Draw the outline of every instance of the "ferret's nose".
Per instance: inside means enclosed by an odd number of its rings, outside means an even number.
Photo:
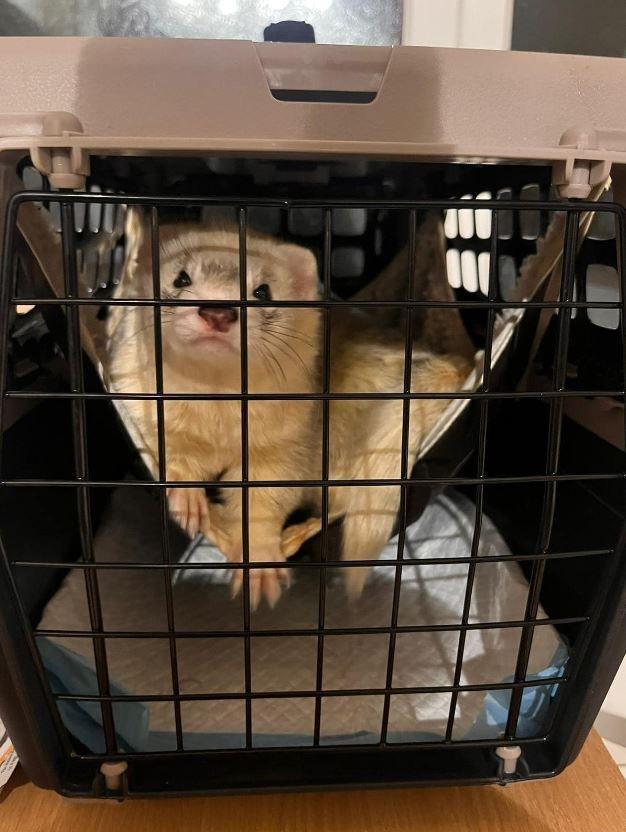
[[[212,329],[218,332],[227,332],[233,324],[237,321],[238,317],[237,309],[230,307],[207,306],[207,305],[198,307],[198,313]]]

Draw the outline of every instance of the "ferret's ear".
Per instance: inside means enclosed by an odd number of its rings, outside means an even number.
[[[125,250],[126,260],[125,271],[128,276],[132,276],[136,272],[142,248],[147,244],[149,235],[148,222],[143,209],[139,206],[128,206],[126,209],[125,220]]]
[[[294,288],[295,300],[315,300],[319,298],[320,292],[317,263],[315,256],[309,249],[293,244],[281,244],[280,252],[286,263],[292,277]]]

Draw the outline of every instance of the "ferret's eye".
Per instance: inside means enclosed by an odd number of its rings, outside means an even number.
[[[175,279],[173,283],[175,288],[181,288],[186,287],[191,285],[192,281],[189,275],[185,270],[181,270],[178,275]]]
[[[270,288],[268,284],[262,284],[255,288],[253,292],[253,296],[259,300],[267,302],[272,300],[271,292]]]

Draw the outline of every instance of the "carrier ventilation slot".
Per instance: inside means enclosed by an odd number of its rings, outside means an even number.
[[[357,104],[370,104],[376,97],[377,93],[372,91],[327,90],[278,89],[271,89],[272,96],[277,100],[287,102],[328,103]]]
[[[619,302],[619,276],[617,271],[614,267],[598,263],[594,263],[588,266],[586,274],[586,294],[588,302],[613,303]],[[617,330],[620,323],[620,309],[600,308],[589,308],[587,312],[588,318],[591,323],[604,329]]]
[[[462,289],[471,294],[480,293],[487,296],[488,287],[490,254],[484,248],[491,235],[492,217],[491,209],[469,208],[450,208],[445,213],[444,232],[448,241],[447,260],[448,282],[454,290]],[[521,240],[532,242],[538,239],[542,231],[541,211],[519,211],[518,223],[519,229],[514,231],[513,211],[499,211],[498,240],[511,241],[516,233]],[[514,299],[519,265],[511,254],[506,253],[498,257],[498,277],[503,300],[508,301]],[[463,194],[459,199],[466,200],[513,200],[513,188],[503,188],[493,194],[491,190]],[[521,200],[540,200],[542,195],[540,185],[532,182],[521,187],[519,194]]]

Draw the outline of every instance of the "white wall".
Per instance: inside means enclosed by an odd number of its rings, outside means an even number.
[[[403,43],[413,45],[440,46],[493,49],[510,49],[514,0],[404,0],[403,27]]]
[[[626,659],[625,657],[611,687],[596,721],[596,727],[601,736],[610,741],[626,748]]]

